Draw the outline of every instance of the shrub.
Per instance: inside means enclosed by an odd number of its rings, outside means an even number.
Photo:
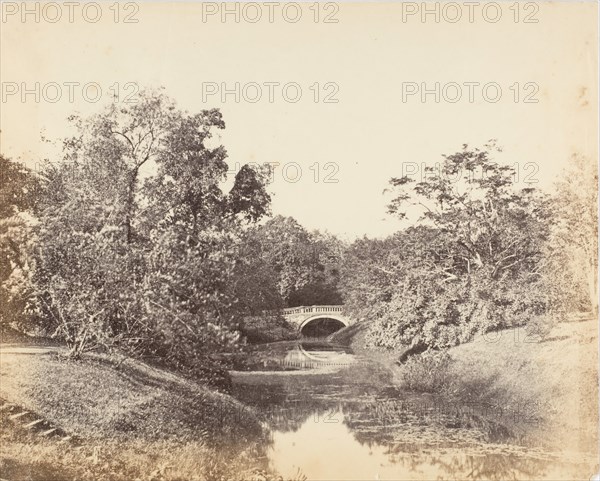
[[[300,337],[297,329],[289,323],[282,317],[278,315],[265,314],[261,316],[247,316],[240,326],[239,330],[249,344],[255,344],[280,341],[285,340],[294,340]]]
[[[410,357],[402,367],[402,376],[404,384],[408,389],[415,391],[432,393],[448,389],[450,382],[450,372],[452,360],[448,353],[444,351],[428,350],[420,355]]]

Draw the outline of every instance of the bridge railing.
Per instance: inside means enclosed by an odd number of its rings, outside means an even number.
[[[322,313],[343,312],[343,306],[339,305],[325,305],[323,306],[301,306],[290,308],[284,308],[282,312],[286,315],[298,314],[311,313]]]

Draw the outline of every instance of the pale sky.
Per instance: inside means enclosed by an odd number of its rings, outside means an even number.
[[[456,11],[440,9],[439,23],[432,13],[421,19],[422,4],[344,3],[319,5],[319,22],[315,22],[315,5],[300,4],[301,18],[296,24],[284,19],[282,2],[274,11],[271,24],[267,4],[258,3],[241,11],[238,24],[232,14],[223,22],[219,14],[202,16],[222,7],[218,4],[138,2],[137,11],[123,4],[116,23],[113,2],[102,4],[98,23],[86,22],[80,7],[74,10],[71,24],[68,9],[62,4],[62,18],[55,23],[56,10],[40,10],[39,24],[32,13],[22,21],[19,2],[3,2],[1,61],[2,100],[0,150],[6,155],[23,160],[32,167],[50,151],[40,143],[40,131],[53,140],[66,134],[66,117],[73,112],[92,113],[108,103],[118,84],[121,100],[134,89],[127,82],[143,87],[164,86],[180,107],[192,112],[211,107],[221,107],[227,127],[219,136],[229,155],[229,163],[278,162],[272,186],[274,214],[292,215],[306,227],[324,229],[350,239],[361,235],[382,236],[397,230],[398,224],[385,213],[388,199],[382,194],[392,176],[401,176],[408,162],[433,164],[465,143],[480,146],[493,137],[505,149],[498,161],[518,165],[522,185],[527,175],[547,190],[570,156],[576,152],[597,158],[597,57],[598,53],[597,4],[593,2],[529,2],[516,9],[513,2],[500,4],[502,17],[495,23],[488,21],[496,11],[475,9],[471,23],[467,4],[456,2],[463,18],[452,24]],[[433,93],[422,99],[420,92],[407,96],[411,88],[435,89],[436,81],[447,97],[436,102]],[[233,93],[221,101],[221,85],[234,90],[236,81],[247,97],[236,102]],[[93,85],[85,98],[81,86],[94,82],[101,87],[102,98],[95,104]],[[21,97],[23,87],[35,90],[38,81],[41,98]],[[295,103],[290,101],[297,93],[293,85],[283,95],[283,84],[299,84],[302,97]],[[287,178],[295,179],[298,165],[302,176],[296,183],[284,180],[282,167],[287,164]],[[263,98],[252,104],[256,91],[252,81],[260,86]],[[52,81],[59,85],[62,95],[55,103]],[[71,102],[67,82],[77,82]],[[289,20],[297,11],[294,5],[286,10]],[[498,85],[502,91],[498,102],[492,103]],[[259,9],[263,16],[255,23],[249,23]],[[456,84],[463,94],[454,104],[449,101],[457,96]],[[273,102],[269,102],[269,82],[273,82]],[[474,83],[472,103],[466,83]],[[122,22],[128,13],[137,23]],[[524,103],[529,93],[538,103]],[[481,86],[494,83],[484,96]],[[338,23],[323,23],[327,14]],[[327,94],[338,103],[324,103]],[[338,183],[324,183],[327,174]],[[214,85],[220,92],[208,96]],[[315,103],[316,81],[320,98]],[[98,12],[87,11],[88,19]]]

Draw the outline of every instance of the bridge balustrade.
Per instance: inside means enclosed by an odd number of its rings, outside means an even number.
[[[338,312],[343,312],[343,306],[337,306],[302,306],[291,308],[284,308],[283,310],[284,314],[289,315],[307,313],[315,313]]]

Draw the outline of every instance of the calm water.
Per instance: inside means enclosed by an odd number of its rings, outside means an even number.
[[[355,356],[345,348],[321,342],[277,343],[261,346],[254,351],[245,366],[246,372],[234,372],[234,395],[243,402],[254,407],[273,432],[268,454],[271,467],[288,479],[304,474],[311,480],[503,479],[581,479],[585,460],[578,460],[571,456],[552,454],[537,448],[520,446],[504,426],[510,424],[501,411],[491,406],[462,406],[447,404],[433,396],[403,392],[392,385],[390,372],[375,362]]]

